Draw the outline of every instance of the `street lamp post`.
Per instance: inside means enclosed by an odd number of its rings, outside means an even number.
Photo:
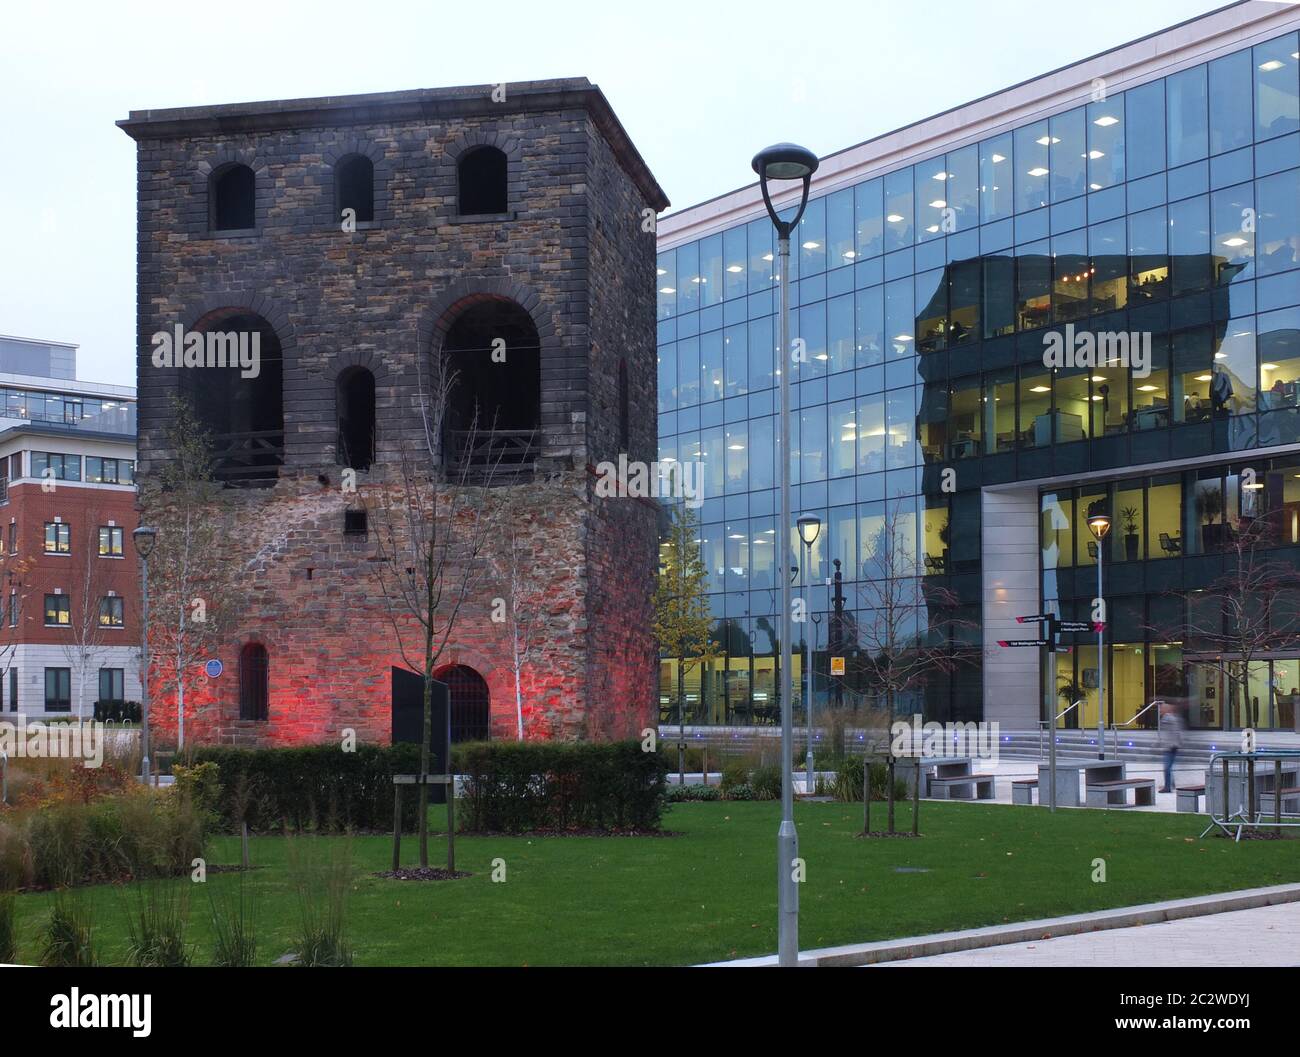
[[[819,163],[813,152],[789,142],[769,146],[754,156],[751,164],[759,179],[763,199],[778,236],[780,299],[779,332],[779,395],[780,509],[778,529],[779,570],[791,555],[790,436],[790,370],[789,285],[790,235],[802,216],[808,200],[811,178]],[[782,817],[778,833],[778,963],[784,967],[798,964],[798,890],[794,878],[795,860],[798,856],[798,840],[793,818],[792,752],[791,619],[791,586],[788,577],[781,577],[780,658],[781,757],[782,777]],[[781,219],[769,195],[769,180],[802,181],[801,194],[795,215],[788,221]]]
[[[1111,526],[1111,520],[1103,502],[1092,505],[1088,515],[1087,524],[1096,541],[1097,549],[1097,601],[1104,600],[1103,579],[1104,543]],[[1098,676],[1099,702],[1098,707],[1098,759],[1105,759],[1104,738],[1106,692],[1106,679],[1104,645],[1105,619],[1097,622]],[[1105,617],[1105,607],[1103,601],[1100,616]]]
[[[148,561],[156,544],[157,530],[148,526],[139,526],[132,534],[133,542],[141,561],[142,597],[141,622],[141,740],[142,755],[141,778],[143,783],[148,784],[150,771],[149,716],[150,701],[148,683],[149,665],[148,634]]]
[[[805,793],[810,794],[814,791],[813,778],[814,761],[813,744],[813,685],[812,652],[810,637],[806,632],[811,606],[810,591],[811,549],[819,534],[821,522],[816,515],[802,515],[797,522],[797,528],[804,546],[803,583],[804,590],[805,654],[804,664],[806,685],[805,700],[806,726],[806,778]]]

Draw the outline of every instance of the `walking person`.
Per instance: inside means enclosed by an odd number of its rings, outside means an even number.
[[[1158,707],[1159,723],[1158,731],[1159,740],[1164,752],[1164,785],[1159,791],[1164,793],[1173,792],[1173,768],[1179,750],[1182,744],[1185,723],[1177,706],[1160,700]]]

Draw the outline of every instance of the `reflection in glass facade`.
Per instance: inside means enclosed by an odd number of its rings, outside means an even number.
[[[1269,502],[1282,520],[1300,518],[1300,473],[1277,450],[1300,445],[1300,41],[1294,32],[815,197],[792,238],[792,329],[808,355],[792,367],[791,462],[795,513],[816,513],[823,523],[806,574],[814,618],[795,632],[813,639],[816,705],[860,702],[870,695],[869,657],[837,681],[827,677],[830,653],[853,653],[843,629],[879,617],[861,607],[884,523],[905,530],[918,579],[953,601],[941,634],[960,663],[897,709],[944,721],[983,715],[981,510],[983,490],[1024,482],[1093,480],[1041,491],[1041,603],[1074,620],[1095,592],[1095,543],[1079,527],[1088,502],[1106,496],[1115,519],[1108,558],[1116,572],[1107,717],[1123,724],[1157,694],[1195,698],[1197,726],[1241,726],[1245,712],[1203,707],[1206,699],[1170,599],[1211,579],[1222,559],[1222,517],[1245,515],[1244,502]],[[775,718],[778,571],[803,564],[802,555],[775,556],[776,284],[772,224],[763,216],[661,252],[658,269],[660,459],[703,461],[706,475],[701,537],[723,658],[686,676],[685,717],[706,724],[762,722]],[[1139,371],[1132,360],[1046,365],[1045,337],[1085,331],[1148,353]],[[1057,657],[1057,671],[1043,677],[1087,688],[1096,722],[1096,643]],[[1294,716],[1287,688],[1264,693],[1251,720],[1282,727]],[[1243,497],[1232,482],[1249,463],[1269,475],[1266,500]],[[663,662],[663,718],[677,718],[675,661]],[[1299,650],[1260,678],[1267,689],[1290,680]],[[832,575],[841,572],[845,617],[833,617]],[[1202,518],[1206,495],[1220,495],[1220,520]],[[917,613],[918,635],[933,629],[934,613]],[[1277,548],[1297,545],[1295,530],[1274,540]],[[803,681],[798,640],[793,682]]]

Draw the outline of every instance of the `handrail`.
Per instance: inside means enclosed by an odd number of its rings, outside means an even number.
[[[1059,713],[1051,720],[1039,720],[1038,724],[1039,732],[1039,757],[1041,760],[1043,753],[1043,735],[1050,725],[1054,728],[1058,721],[1072,710],[1076,708],[1085,701],[1081,698],[1069,705]]]
[[[1117,757],[1119,752],[1118,729],[1122,726],[1126,726],[1137,721],[1143,715],[1154,707],[1162,703],[1158,697],[1151,702],[1128,720],[1121,724],[1118,724],[1112,721],[1111,726],[1114,751]]]

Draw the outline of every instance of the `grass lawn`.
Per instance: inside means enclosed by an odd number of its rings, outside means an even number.
[[[391,840],[382,836],[353,838],[355,881],[347,923],[360,965],[643,965],[682,964],[771,953],[775,948],[775,848],[779,803],[728,802],[674,805],[664,818],[673,838],[458,838],[457,866],[475,876],[453,882],[397,882],[370,876],[390,866]],[[801,889],[801,947],[808,948],[978,926],[1300,880],[1300,842],[1196,840],[1207,821],[1202,815],[1065,810],[1052,817],[1042,808],[926,802],[921,839],[860,839],[861,805],[799,803],[796,814],[808,877]],[[253,870],[245,880],[259,900],[259,959],[267,963],[294,949],[298,907],[290,882],[284,838],[266,837],[252,840]],[[91,889],[101,953],[109,963],[121,962],[127,939],[124,892],[107,886]],[[51,897],[35,892],[18,898],[20,959],[36,961],[38,932]],[[206,963],[212,947],[207,898],[200,886],[191,885],[189,938],[197,943],[196,964]],[[210,863],[238,863],[238,840],[219,837],[210,848]],[[214,873],[206,883],[213,888],[239,885],[239,874]],[[507,882],[492,883],[492,859],[506,862]],[[1106,883],[1093,883],[1093,859],[1106,860]],[[415,840],[403,841],[404,864],[412,865]],[[873,827],[884,823],[884,805],[873,805]],[[445,852],[441,841],[430,845],[433,866]],[[910,809],[900,804],[899,827],[910,826]]]

